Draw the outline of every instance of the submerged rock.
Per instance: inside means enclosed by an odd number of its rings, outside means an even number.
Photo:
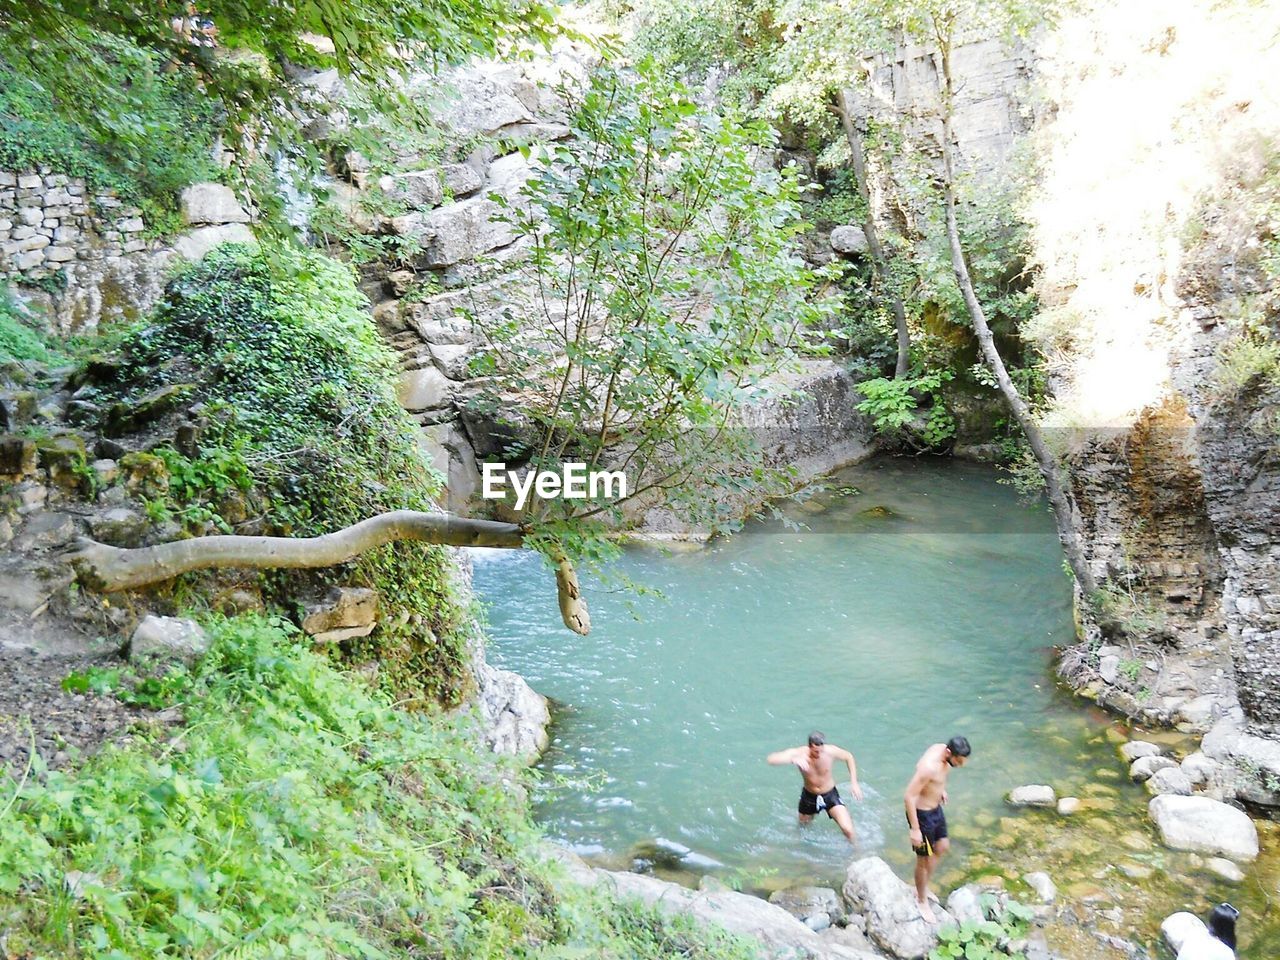
[[[1006,802],[1013,806],[1054,807],[1056,803],[1056,794],[1051,786],[1040,784],[1018,786],[1007,795]]]
[[[1257,828],[1245,813],[1224,803],[1201,796],[1182,796],[1167,794],[1151,799],[1148,809],[1150,817],[1156,822],[1165,844],[1175,849],[1225,856],[1236,861],[1253,861],[1259,853]]]

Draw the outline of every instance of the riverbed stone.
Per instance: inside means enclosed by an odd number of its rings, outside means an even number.
[[[980,898],[988,891],[978,883],[970,883],[962,886],[953,891],[946,900],[946,909],[958,923],[963,923],[967,921],[978,922],[985,919],[985,912],[982,907]]]
[[[1033,784],[1018,787],[1012,790],[1006,797],[1006,803],[1016,807],[1030,806],[1035,807],[1056,807],[1056,796],[1052,786],[1041,784]]]
[[[131,662],[176,661],[188,664],[193,663],[209,649],[209,640],[200,625],[191,619],[148,615],[136,627],[129,641],[129,658]]]
[[[1163,751],[1159,745],[1147,741],[1131,740],[1120,747],[1121,754],[1127,761],[1132,762],[1140,758],[1160,755]]]
[[[1058,814],[1062,816],[1069,816],[1078,812],[1081,807],[1081,799],[1074,797],[1063,797],[1058,800],[1056,808]]]
[[[1197,751],[1185,757],[1180,766],[1182,771],[1193,785],[1197,786],[1213,782],[1218,779],[1221,774],[1222,768],[1220,764],[1209,758],[1203,752]]]
[[[848,866],[843,894],[851,913],[859,914],[865,919],[867,936],[876,944],[901,960],[916,960],[926,956],[937,941],[937,926],[926,923],[920,913],[914,890],[897,877],[885,861],[873,856],[855,861]],[[940,926],[954,922],[954,918],[939,905],[933,909]]]
[[[1178,766],[1177,762],[1171,758],[1158,755],[1146,755],[1135,759],[1130,768],[1130,776],[1136,782],[1143,782],[1149,779],[1157,772],[1164,769],[1173,768]]]
[[[844,916],[844,909],[839,895],[835,889],[827,887],[807,886],[796,886],[773,892],[767,901],[782,908],[814,930],[823,929]]]
[[[1048,874],[1041,871],[1024,874],[1023,879],[1035,892],[1041,903],[1050,904],[1056,900],[1057,892],[1056,885]]]
[[[1169,915],[1161,924],[1161,932],[1167,944],[1175,954],[1179,952],[1184,944],[1192,938],[1207,935],[1207,928],[1204,922],[1194,914],[1183,911]]]
[[[1204,867],[1223,879],[1233,883],[1241,883],[1245,878],[1245,873],[1237,864],[1230,860],[1222,857],[1212,857],[1206,859]]]
[[[1257,830],[1250,818],[1243,811],[1207,797],[1164,794],[1153,798],[1148,805],[1148,813],[1159,829],[1164,843],[1171,848],[1228,857],[1238,862],[1247,862],[1256,859],[1259,849]]]
[[[1180,768],[1175,766],[1156,771],[1144,784],[1147,790],[1154,795],[1174,795],[1189,796],[1194,792],[1190,779]]]

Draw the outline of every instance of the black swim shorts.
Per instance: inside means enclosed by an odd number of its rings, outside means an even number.
[[[919,856],[930,856],[934,854],[937,843],[948,836],[946,821],[942,806],[930,809],[917,809],[917,817],[922,836],[922,842],[920,846],[913,847],[913,851]],[[910,821],[908,816],[908,826]]]
[[[820,811],[824,810],[832,817],[831,811],[835,807],[845,805],[839,793],[838,788],[834,787],[829,791],[820,795],[803,788],[800,798],[798,808],[799,813],[803,815],[814,815]]]

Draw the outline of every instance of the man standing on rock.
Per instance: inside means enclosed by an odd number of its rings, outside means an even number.
[[[937,743],[927,749],[917,764],[914,775],[905,791],[904,804],[910,831],[910,843],[917,857],[914,876],[917,900],[922,917],[929,923],[936,923],[936,918],[928,902],[928,883],[936,868],[939,859],[950,848],[943,806],[947,800],[946,782],[951,768],[963,766],[971,752],[970,743],[962,736],[955,736],[946,743]]]
[[[799,821],[803,826],[810,823],[817,812],[824,810],[838,825],[850,843],[855,842],[855,832],[851,817],[837,789],[832,771],[833,762],[843,761],[848,765],[851,781],[851,790],[855,799],[862,801],[862,792],[858,782],[854,758],[850,752],[834,745],[827,744],[823,733],[816,731],[809,735],[807,745],[771,753],[766,760],[771,765],[794,765],[800,770],[804,784],[798,805]]]

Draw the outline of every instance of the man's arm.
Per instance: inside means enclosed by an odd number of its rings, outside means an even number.
[[[847,765],[849,770],[851,783],[851,788],[853,795],[860,802],[863,798],[862,790],[858,782],[855,760],[851,752],[843,749],[841,758]]]
[[[793,764],[797,761],[801,748],[790,748],[784,750],[773,752],[767,756],[766,761],[771,765],[784,765]]]
[[[929,774],[921,763],[917,769],[904,794],[904,804],[911,831],[911,841],[913,845],[919,845],[922,841],[922,835],[919,824],[917,806],[920,797],[924,789],[930,781]]]

